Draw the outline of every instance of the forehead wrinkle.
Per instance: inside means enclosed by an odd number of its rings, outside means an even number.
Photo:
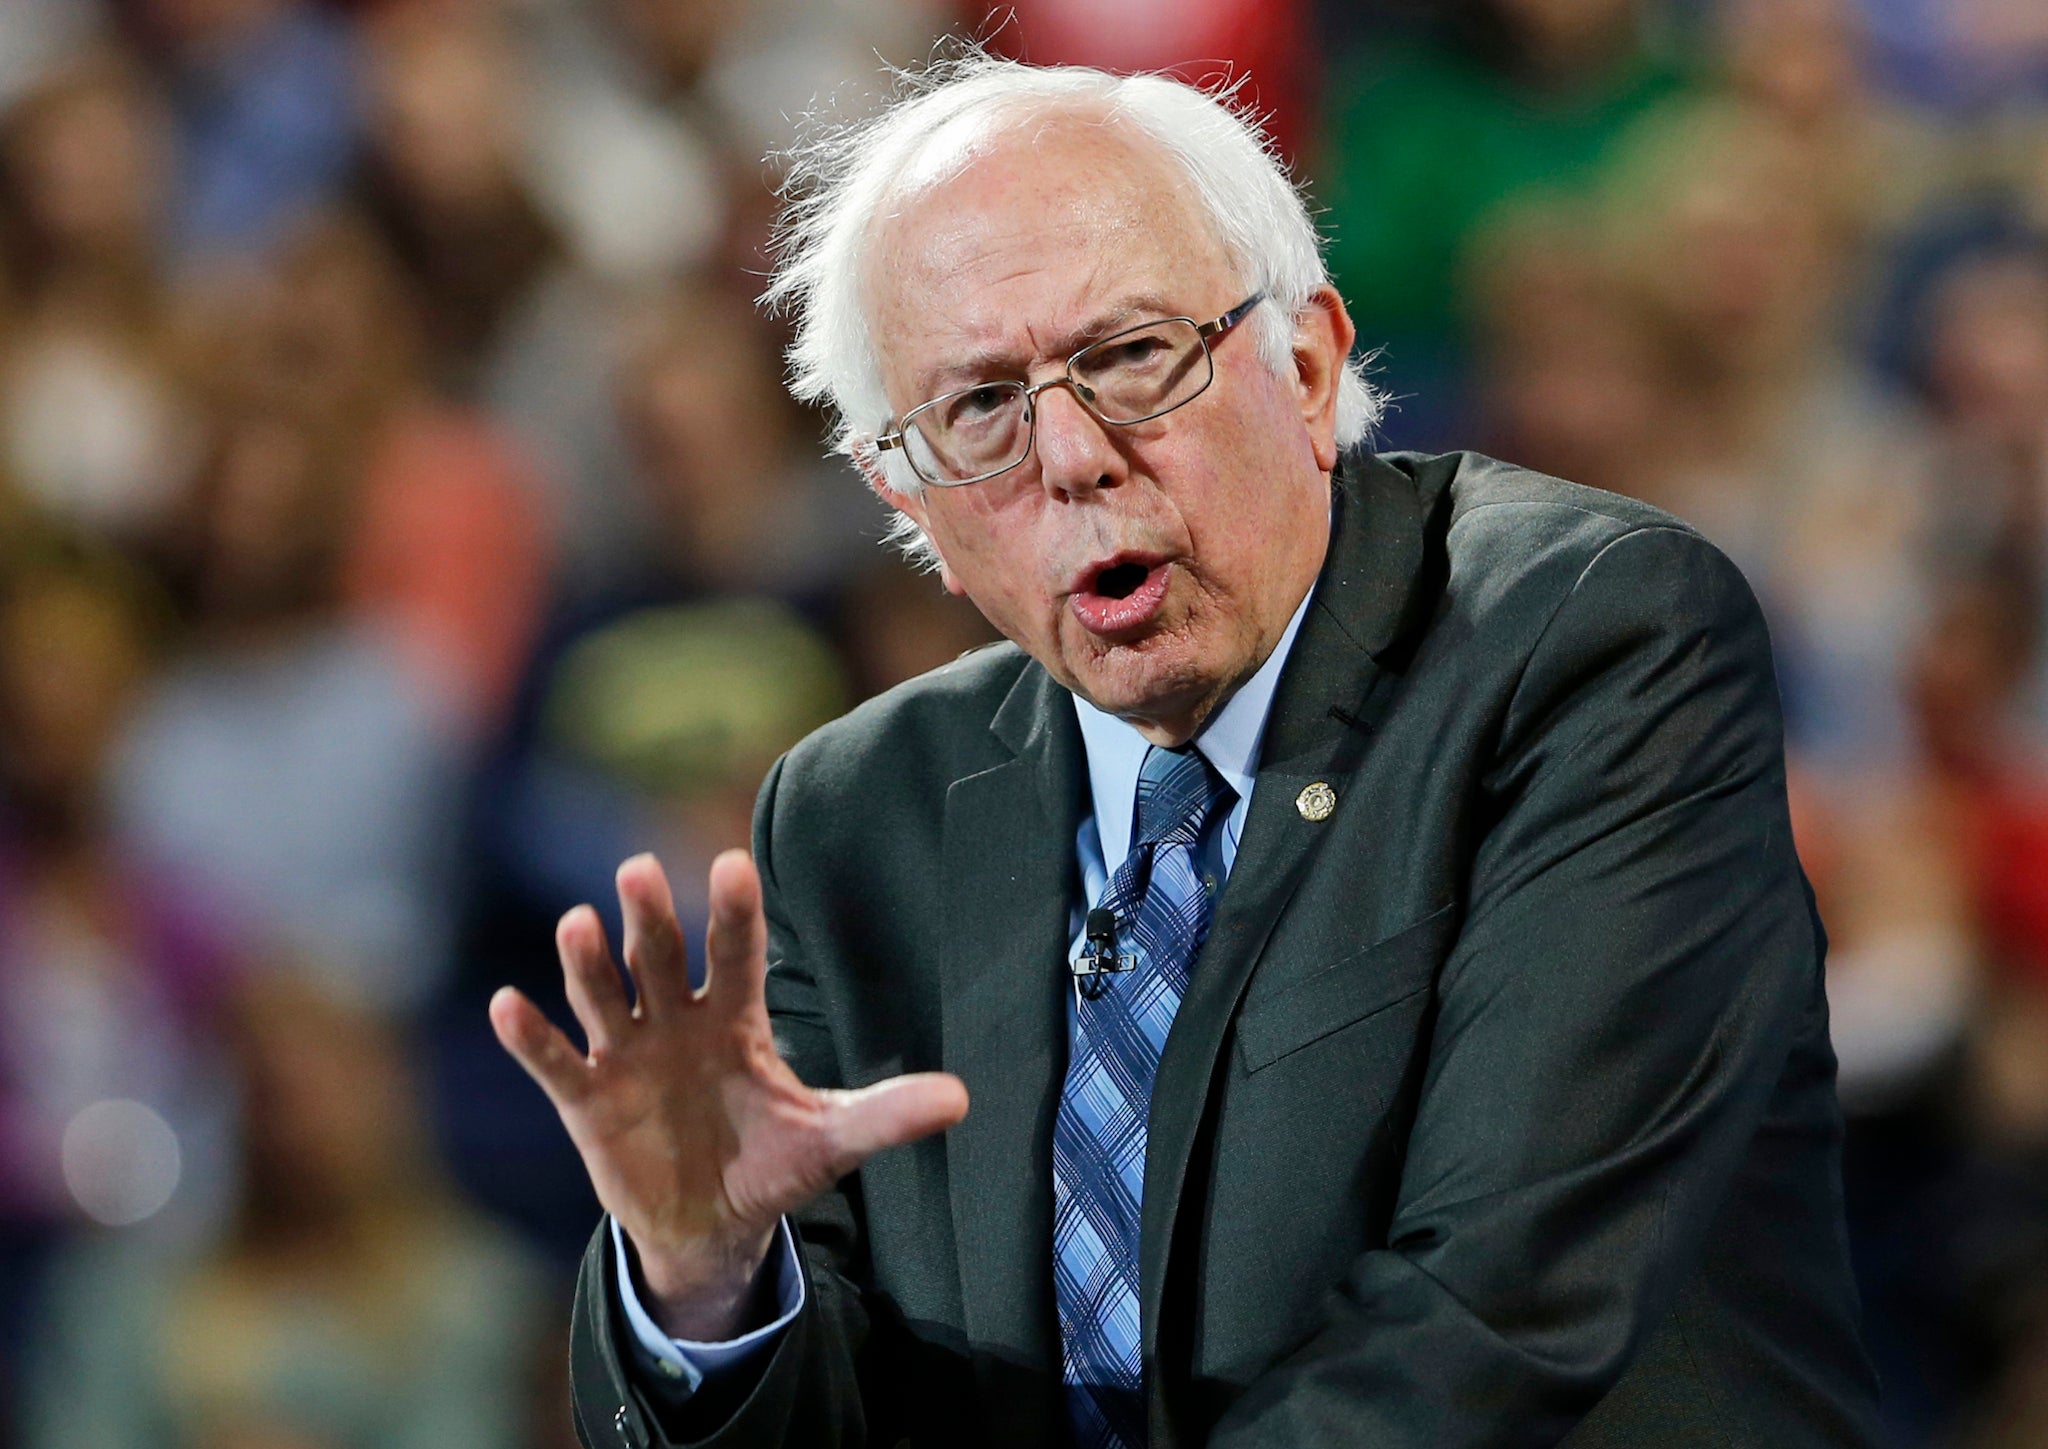
[[[1056,333],[1043,334],[1043,328],[1026,321],[1023,328],[1032,341],[1028,346],[983,345],[920,376],[921,387],[938,389],[998,378],[1024,378],[1039,363],[1062,363],[1078,351],[1126,327],[1150,320],[1180,314],[1161,292],[1144,288],[1093,311],[1084,322]]]
[[[1152,289],[1141,285],[1136,293],[1094,308],[1084,323],[1047,336],[1048,318],[1013,316],[999,302],[1008,286],[1043,271],[1047,250],[1084,256],[1090,264],[1069,286],[1078,301],[1115,281],[1103,274],[1115,264],[1094,247],[1048,247],[1048,230],[1023,222],[994,237],[987,237],[972,214],[934,232],[926,244],[907,249],[893,270],[899,283],[938,291],[928,279],[977,274],[976,298],[985,300],[962,311],[935,310],[926,317],[940,340],[932,364],[919,372],[916,387],[921,394],[948,384],[951,379],[1021,376],[1040,360],[1063,360],[1068,353],[1113,329],[1115,322],[1142,309]],[[1056,226],[1056,233],[1079,233],[1095,242],[1107,230],[1085,218]]]

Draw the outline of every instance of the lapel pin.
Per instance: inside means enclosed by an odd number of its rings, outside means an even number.
[[[1304,787],[1297,797],[1295,804],[1298,812],[1303,819],[1312,822],[1319,822],[1328,818],[1334,811],[1337,801],[1336,793],[1329,784],[1319,781]]]

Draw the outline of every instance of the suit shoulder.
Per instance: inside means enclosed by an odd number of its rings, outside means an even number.
[[[1698,538],[1697,531],[1678,517],[1641,500],[1573,482],[1481,454],[1465,452],[1430,461],[1449,466],[1450,527],[1475,539],[1499,538],[1538,546],[1561,538],[1595,550],[1622,534],[1646,528],[1672,529]]]
[[[863,792],[871,792],[880,780],[895,778],[913,786],[929,776],[949,781],[977,769],[984,754],[992,765],[1001,757],[993,753],[989,726],[1022,675],[1036,666],[1016,645],[1001,641],[973,650],[949,663],[881,693],[813,732],[790,752],[784,768],[785,783],[830,790],[858,785]]]
[[[1473,452],[1437,456],[1395,455],[1388,460],[1412,475],[1425,497],[1434,497],[1444,521],[1444,546],[1454,601],[1467,611],[1488,615],[1503,607],[1546,615],[1582,586],[1628,593],[1634,583],[1678,563],[1697,580],[1714,580],[1713,594],[1748,594],[1737,569],[1714,544],[1678,517],[1640,500],[1574,483]]]

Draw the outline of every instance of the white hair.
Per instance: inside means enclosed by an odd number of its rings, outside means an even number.
[[[786,207],[779,232],[780,265],[762,301],[795,314],[795,336],[789,350],[791,391],[802,401],[827,403],[835,417],[835,448],[856,457],[891,414],[860,293],[873,225],[907,188],[927,188],[961,169],[991,135],[1054,110],[1085,110],[1134,127],[1182,166],[1246,292],[1263,291],[1266,301],[1247,319],[1264,362],[1281,376],[1292,375],[1293,328],[1314,291],[1329,280],[1308,208],[1257,122],[1239,108],[1230,88],[1214,94],[1155,73],[1120,76],[1085,67],[1035,67],[971,49],[914,73],[898,72],[899,93],[875,114],[841,125],[814,119],[787,158]],[[1361,441],[1378,420],[1383,402],[1354,358],[1340,371],[1334,436],[1341,450]],[[913,560],[931,567],[938,558],[912,520],[898,513],[891,535]],[[898,491],[914,496],[922,486],[900,457],[868,452]]]

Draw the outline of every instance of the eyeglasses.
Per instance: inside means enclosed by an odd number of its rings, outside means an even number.
[[[915,474],[926,483],[944,488],[979,482],[1017,467],[1030,454],[1035,434],[1036,398],[1048,388],[1066,386],[1090,414],[1107,425],[1130,426],[1149,421],[1186,404],[1205,390],[1215,378],[1209,342],[1230,330],[1265,298],[1262,290],[1211,322],[1199,323],[1186,316],[1166,318],[1122,330],[1080,349],[1067,360],[1063,374],[1034,385],[1009,380],[989,381],[942,394],[908,411],[899,426],[874,439],[877,452],[901,449]]]

